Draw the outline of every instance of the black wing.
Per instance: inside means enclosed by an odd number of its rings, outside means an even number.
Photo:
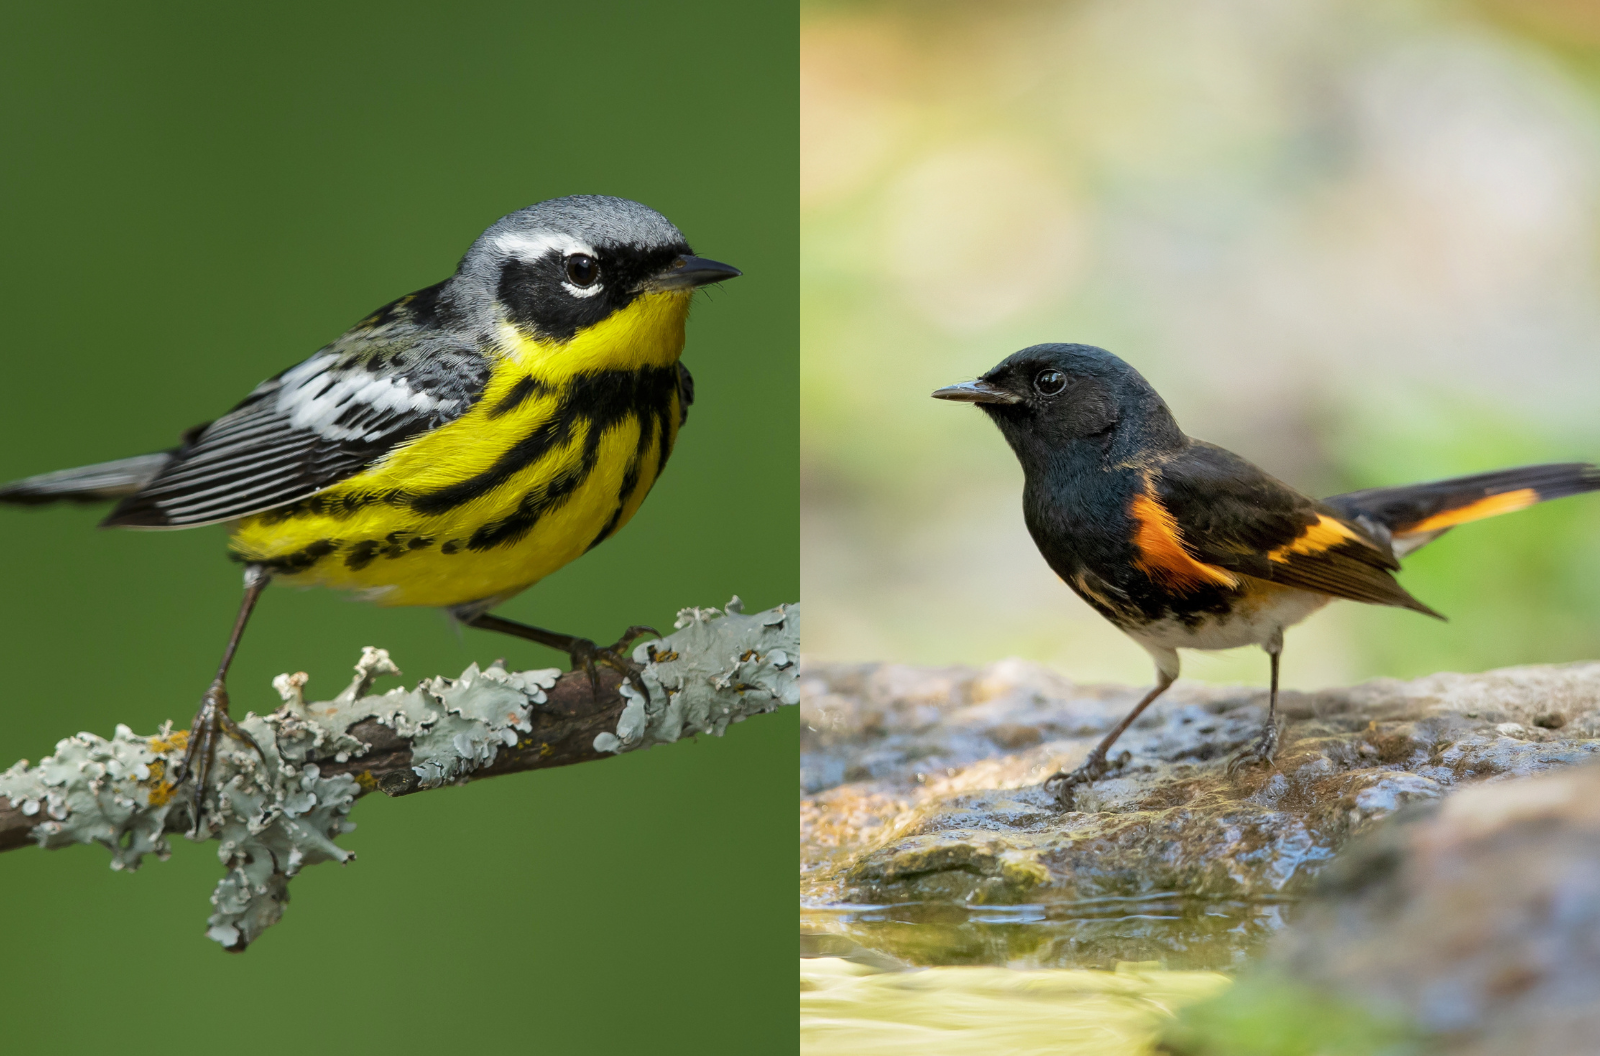
[[[1391,575],[1400,566],[1391,549],[1331,507],[1303,495],[1238,456],[1216,446],[1196,441],[1182,454],[1159,467],[1151,480],[1163,506],[1170,512],[1197,560],[1235,573],[1311,591],[1364,602],[1400,606],[1433,615],[1439,615],[1409,594]]]
[[[694,384],[692,376],[686,366],[679,362],[677,366],[680,409],[680,419],[678,424],[680,428],[686,423],[690,407],[694,400]]]
[[[305,498],[360,472],[404,441],[457,418],[480,398],[490,370],[486,356],[440,327],[433,306],[439,287],[432,287],[383,308],[331,346],[260,385],[228,414],[185,435],[185,441],[159,475],[116,507],[102,524],[116,527],[177,528],[224,522]]]

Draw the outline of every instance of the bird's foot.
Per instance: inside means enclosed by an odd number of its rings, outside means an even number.
[[[1227,773],[1230,778],[1246,767],[1254,765],[1271,765],[1276,753],[1279,735],[1276,721],[1267,724],[1253,744],[1237,753],[1227,764]]]
[[[204,798],[217,747],[219,733],[225,733],[245,742],[260,757],[265,758],[264,753],[252,737],[232,719],[229,713],[229,700],[224,681],[217,679],[207,690],[191,725],[183,757],[173,771],[171,783],[175,787],[192,778],[194,785],[192,803],[193,825],[189,836],[199,836],[206,832]]]
[[[650,695],[642,677],[643,667],[631,659],[630,648],[634,640],[647,634],[660,638],[660,633],[650,626],[635,625],[629,627],[613,646],[601,647],[591,640],[579,638],[573,640],[569,653],[573,671],[584,670],[588,675],[593,696],[598,701],[600,692],[598,667],[602,665],[618,672],[647,701]]]
[[[1105,755],[1097,749],[1091,753],[1082,765],[1070,772],[1058,772],[1046,779],[1043,786],[1047,792],[1052,793],[1063,810],[1073,810],[1075,797],[1074,790],[1077,785],[1090,784],[1109,773],[1124,767],[1131,758],[1131,754],[1125,751],[1118,754],[1113,761],[1108,761]]]

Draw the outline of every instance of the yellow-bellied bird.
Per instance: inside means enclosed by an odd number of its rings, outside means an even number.
[[[250,740],[229,718],[225,676],[251,610],[269,579],[350,590],[383,605],[442,606],[467,625],[511,633],[564,651],[594,679],[596,661],[629,672],[622,650],[644,629],[632,628],[612,647],[491,616],[489,611],[615,534],[634,515],[665,466],[694,394],[690,375],[680,362],[690,301],[697,287],[738,276],[737,268],[695,256],[680,231],[658,212],[623,198],[583,195],[549,200],[503,217],[474,242],[450,278],[387,304],[309,358],[259,385],[227,415],[189,430],[172,450],[28,478],[0,488],[0,501],[23,504],[121,499],[102,525],[153,530],[230,523],[232,551],[245,565],[245,598],[215,679],[201,702],[178,779],[197,772],[202,789],[219,729]]]

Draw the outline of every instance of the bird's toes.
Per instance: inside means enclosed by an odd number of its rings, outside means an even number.
[[[644,668],[614,648],[598,650],[597,660],[621,674],[626,682],[632,686],[636,692],[648,700],[650,696],[649,691],[642,678]]]
[[[618,641],[604,651],[625,656],[630,655],[632,645],[635,640],[646,635],[659,639],[663,636],[659,631],[649,625],[635,625],[628,627]]]
[[[1075,800],[1075,788],[1080,785],[1093,783],[1115,767],[1119,768],[1126,764],[1130,754],[1125,752],[1119,754],[1115,764],[1109,764],[1104,756],[1093,752],[1084,763],[1071,772],[1059,771],[1046,779],[1043,786],[1047,792],[1052,793],[1063,810],[1072,810]]]
[[[1275,757],[1278,744],[1278,731],[1275,723],[1265,729],[1253,744],[1239,752],[1227,763],[1227,773],[1231,778],[1247,767],[1257,765],[1271,765]]]
[[[643,668],[623,652],[633,640],[648,632],[653,633],[653,629],[644,627],[630,627],[624,637],[612,646],[602,648],[589,639],[574,639],[570,653],[573,671],[582,670],[588,674],[593,697],[598,701],[600,693],[599,667],[603,666],[619,673],[641,695],[649,700],[649,692],[642,679]]]

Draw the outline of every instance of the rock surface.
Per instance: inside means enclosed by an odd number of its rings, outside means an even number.
[[[1534,1053],[1550,1056],[1590,1054],[1600,1046],[1600,767],[1592,764],[1523,781],[1479,785],[1436,805],[1406,812],[1348,849],[1317,883],[1318,893],[1270,948],[1264,964],[1244,977],[1233,992],[1190,1011],[1168,1037],[1168,1051],[1207,1056],[1257,1051],[1244,1040],[1275,1036],[1305,1020],[1305,1005],[1339,1002],[1371,1021],[1388,1021],[1397,1040],[1408,1034],[1426,1051],[1463,1056]]]
[[[987,914],[990,921],[1073,922],[1040,950],[1037,927],[1027,940],[988,936],[967,960],[1061,966],[1150,958],[1188,967],[1222,967],[1231,958],[1177,956],[1207,933],[1223,931],[1236,952],[1277,929],[1277,904],[1303,894],[1322,865],[1349,840],[1408,803],[1439,799],[1465,782],[1503,780],[1600,755],[1600,663],[1506,669],[1477,675],[1440,674],[1410,682],[1380,680],[1344,689],[1280,695],[1285,723],[1276,764],[1227,777],[1225,760],[1254,736],[1264,716],[1264,691],[1180,683],[1118,742],[1132,759],[1120,772],[1078,792],[1077,811],[1062,813],[1039,786],[1046,775],[1075,766],[1143,689],[1076,685],[1037,665],[1007,660],[984,669],[802,664],[802,897],[810,924],[872,944],[851,922],[889,923]],[[1139,958],[1107,952],[1082,939],[1084,919],[1162,918]],[[893,948],[894,956],[932,964],[914,950]],[[917,907],[909,913],[859,907]]]

